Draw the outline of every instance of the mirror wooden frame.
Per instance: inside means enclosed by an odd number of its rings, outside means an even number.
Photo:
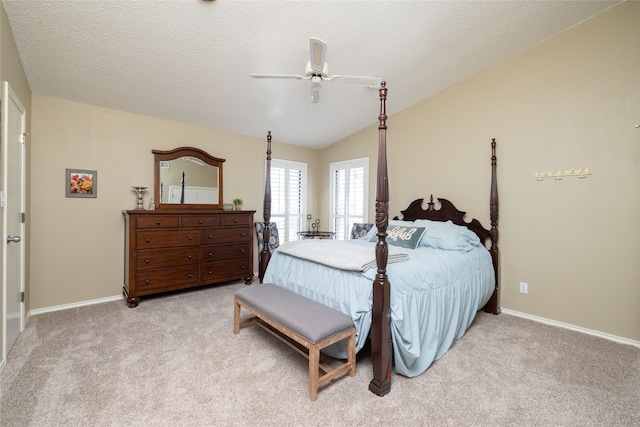
[[[180,147],[178,148],[164,151],[160,150],[152,150],[154,157],[154,199],[156,202],[156,209],[165,210],[200,209],[222,209],[223,201],[223,165],[225,159],[214,157],[202,150],[192,147]],[[198,159],[207,164],[218,168],[218,204],[202,204],[186,203],[178,204],[161,202],[161,188],[160,165],[161,161],[168,161],[177,159],[183,157],[192,157]]]

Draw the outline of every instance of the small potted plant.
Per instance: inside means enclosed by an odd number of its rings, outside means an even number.
[[[235,210],[240,211],[238,210],[242,210],[242,208],[243,200],[240,198],[237,198],[233,199],[233,202]]]

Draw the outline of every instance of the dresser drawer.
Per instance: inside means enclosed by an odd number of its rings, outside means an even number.
[[[136,267],[138,271],[142,271],[186,265],[198,264],[199,260],[197,247],[188,248],[175,250],[160,250],[148,251],[136,253]]]
[[[209,215],[211,216],[181,216],[181,226],[185,228],[188,227],[210,227],[217,226],[219,222],[218,221],[218,216]]]
[[[184,287],[185,285],[194,286],[198,284],[198,265],[174,268],[163,270],[157,270],[146,272],[141,272],[136,274],[136,291],[141,292],[151,290],[167,291]]]
[[[213,283],[217,281],[231,280],[245,277],[252,275],[248,260],[236,260],[236,261],[202,264],[200,271],[200,279],[203,284]]]
[[[200,237],[199,230],[173,230],[169,231],[140,231],[136,232],[136,246],[138,251],[148,249],[156,249],[173,247],[196,246],[200,244]]]
[[[251,235],[249,227],[230,227],[228,228],[204,229],[201,233],[201,240],[202,244],[225,243],[247,242],[251,240]]]
[[[140,216],[136,218],[136,229],[151,228],[178,228],[180,225],[179,217],[173,216],[154,215],[152,216]]]
[[[220,215],[219,224],[220,226],[243,225],[248,225],[248,226],[252,225],[252,221],[253,215],[251,214],[235,214],[233,215]]]
[[[242,243],[238,244],[218,245],[203,246],[201,247],[200,256],[201,262],[205,263],[217,261],[221,261],[237,259],[246,259],[250,252],[250,246],[246,243]]]

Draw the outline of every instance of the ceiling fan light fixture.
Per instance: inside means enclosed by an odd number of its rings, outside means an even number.
[[[314,69],[311,63],[311,61],[307,61],[306,65],[305,66],[305,76],[308,78],[312,76],[317,76],[317,75],[326,77],[328,74],[328,63],[325,61],[323,66],[321,70],[317,69]]]

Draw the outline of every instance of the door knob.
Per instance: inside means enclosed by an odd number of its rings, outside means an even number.
[[[7,236],[7,243],[11,243],[12,242],[17,243],[21,241],[21,240],[20,236],[16,236],[12,237],[13,236]]]

